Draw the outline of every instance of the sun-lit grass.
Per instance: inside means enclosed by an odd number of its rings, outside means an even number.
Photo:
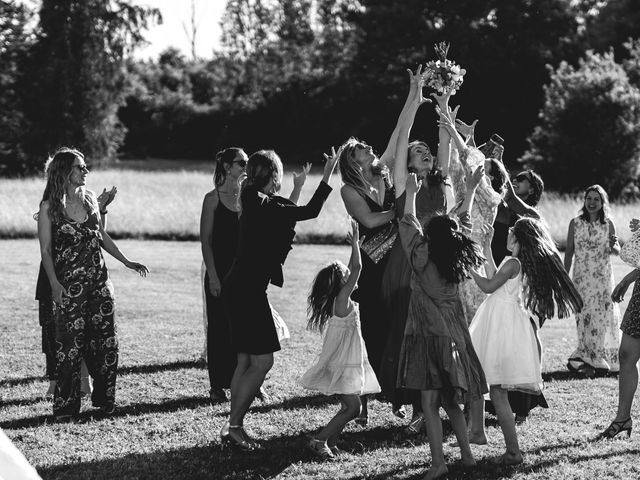
[[[89,188],[98,191],[113,185],[118,187],[118,198],[109,208],[109,230],[115,237],[169,239],[198,239],[199,219],[203,196],[212,188],[211,166],[204,162],[150,161],[125,161],[115,168],[93,171],[88,178]],[[17,179],[0,179],[0,237],[9,238],[36,236],[36,224],[32,216],[37,210],[45,182],[39,178]],[[339,194],[340,178],[335,174],[332,182],[333,190],[319,218],[299,224],[297,239],[298,243],[331,243],[342,239],[348,226],[347,215]],[[562,247],[566,242],[566,232],[570,219],[576,216],[581,202],[577,196],[546,193],[539,207],[549,225],[554,238]],[[640,204],[612,204],[612,211],[620,236],[623,240],[629,237],[628,223],[631,218],[640,214]],[[299,202],[305,202],[310,198],[322,175],[318,171],[309,176]],[[291,191],[292,184],[291,175],[286,173],[282,191],[285,196]]]
[[[107,260],[116,289],[117,315],[121,345],[121,356],[117,398],[121,410],[109,419],[93,418],[86,412],[79,423],[61,425],[50,422],[51,405],[42,398],[46,388],[36,304],[33,298],[39,257],[36,239],[0,241],[2,263],[0,315],[0,426],[46,479],[205,479],[228,480],[269,479],[421,479],[430,461],[425,439],[408,439],[401,433],[404,422],[394,417],[388,405],[373,400],[370,425],[365,429],[349,424],[343,438],[346,454],[334,463],[321,463],[305,450],[306,437],[323,426],[336,409],[335,401],[304,390],[295,383],[320,349],[322,339],[305,329],[305,295],[317,268],[336,257],[346,261],[347,246],[295,246],[286,264],[284,289],[271,289],[271,300],[290,327],[292,338],[284,343],[266,383],[272,400],[254,405],[245,422],[250,433],[265,441],[265,451],[247,454],[220,449],[217,434],[228,414],[228,405],[209,406],[207,372],[195,361],[202,348],[201,292],[199,283],[200,251],[196,242],[179,242],[120,240],[118,244],[130,258],[147,263],[152,273],[144,280],[111,259]],[[518,468],[499,470],[489,464],[487,458],[500,454],[505,445],[495,418],[488,417],[489,446],[472,447],[479,464],[474,471],[462,471],[447,419],[445,423],[445,454],[451,466],[451,478],[482,479],[640,479],[640,442],[635,431],[630,441],[592,442],[593,437],[613,418],[617,397],[617,380],[614,376],[590,380],[573,377],[566,371],[565,360],[575,346],[575,329],[573,320],[549,320],[541,330],[545,351],[544,373],[549,410],[535,409],[527,423],[517,428],[526,463]],[[615,257],[614,270],[617,279],[629,270]],[[637,420],[640,412],[637,401],[632,413]]]

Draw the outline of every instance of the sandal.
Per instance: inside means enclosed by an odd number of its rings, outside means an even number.
[[[426,429],[425,419],[423,414],[418,414],[413,417],[411,421],[404,429],[405,434],[410,435],[416,435],[420,433],[424,429]]]
[[[335,458],[334,454],[325,441],[320,440],[311,438],[308,444],[308,447],[315,455],[324,460],[332,460]]]
[[[607,439],[613,439],[619,434],[623,432],[627,432],[627,438],[631,438],[630,437],[632,430],[632,420],[630,416],[628,419],[620,421],[613,421],[607,428],[596,437],[596,440]]]
[[[405,419],[406,417],[406,410],[404,405],[400,405],[399,407],[393,407],[393,414],[397,417],[401,419]]]

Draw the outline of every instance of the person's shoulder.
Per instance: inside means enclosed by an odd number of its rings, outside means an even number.
[[[519,259],[515,257],[510,257],[505,263],[503,266],[504,271],[511,276],[515,276],[515,274],[519,273],[521,268],[521,264]]]
[[[204,203],[217,203],[219,199],[219,194],[218,190],[214,188],[212,190],[205,194],[204,199]]]

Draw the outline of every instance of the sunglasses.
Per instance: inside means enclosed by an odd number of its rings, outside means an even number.
[[[80,172],[87,173],[89,172],[89,170],[86,164],[82,164],[84,165],[74,165],[74,168],[78,169]]]
[[[247,165],[248,161],[244,159],[239,159],[241,160],[235,160],[231,163],[236,164],[238,164],[241,168],[245,168]]]

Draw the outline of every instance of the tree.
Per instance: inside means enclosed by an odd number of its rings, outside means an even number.
[[[580,190],[596,182],[602,185],[614,199],[620,196],[628,185],[638,176],[640,155],[640,90],[629,82],[629,78],[623,66],[615,62],[613,50],[600,55],[590,51],[576,68],[564,62],[552,73],[550,82],[545,88],[545,103],[540,115],[540,122],[529,139],[530,148],[522,160],[539,170],[549,187],[563,191],[570,190]]]
[[[0,0],[0,150],[0,174],[15,174],[27,170],[26,159],[21,145],[22,133],[28,130],[27,122],[23,115],[21,79],[21,72],[26,58],[33,43],[33,37],[26,25],[32,20],[32,14],[25,5],[5,0]]]
[[[27,114],[34,127],[27,141],[33,158],[40,159],[49,151],[61,145],[72,145],[82,150],[94,164],[113,160],[125,134],[117,116],[118,107],[124,103],[126,82],[124,62],[134,47],[143,41],[142,33],[152,20],[160,20],[159,11],[131,5],[124,0],[42,0],[38,37],[32,58],[30,76],[33,80],[33,99],[27,106]]]

